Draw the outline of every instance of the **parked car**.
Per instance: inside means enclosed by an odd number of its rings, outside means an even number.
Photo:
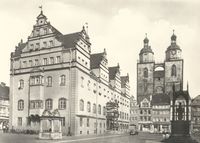
[[[138,132],[136,128],[136,126],[137,125],[131,124],[129,126],[129,134],[132,135],[138,135]]]

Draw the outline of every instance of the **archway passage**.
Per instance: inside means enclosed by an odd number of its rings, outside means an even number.
[[[58,110],[57,109],[52,112],[51,112],[48,110],[44,110],[44,111],[41,117],[40,118],[40,126],[39,139],[62,139],[62,134],[61,123],[62,117],[60,117],[60,114]]]

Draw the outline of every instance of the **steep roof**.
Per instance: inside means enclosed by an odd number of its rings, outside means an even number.
[[[111,80],[115,79],[116,74],[119,70],[119,66],[115,66],[117,67],[109,67],[109,80]]]
[[[75,45],[75,41],[76,43],[80,38],[80,32],[75,32],[77,33],[73,33],[64,35],[60,35],[58,38],[59,41],[62,42],[65,48],[70,48],[74,46]]]
[[[152,102],[151,100],[152,104],[153,105],[169,105],[170,103],[170,97],[167,95],[163,93],[159,93],[161,94],[156,94],[152,96]]]
[[[199,95],[194,98],[193,98],[191,103],[194,107],[194,105],[200,106],[200,95]]]
[[[103,58],[103,54],[105,53],[98,53],[94,54],[91,54],[90,59],[90,65],[91,69],[99,68],[101,62]]]
[[[9,87],[2,83],[0,85],[0,99],[9,100]]]

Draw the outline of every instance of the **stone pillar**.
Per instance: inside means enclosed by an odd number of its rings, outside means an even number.
[[[163,124],[160,124],[160,130],[161,134],[163,130],[162,125]]]
[[[51,124],[51,131],[53,134],[54,130],[54,120],[50,120]]]
[[[43,130],[43,120],[44,119],[40,120],[40,131],[42,134]]]
[[[57,120],[59,121],[59,132],[61,133],[62,132],[61,128],[62,124],[61,125],[61,120]]]

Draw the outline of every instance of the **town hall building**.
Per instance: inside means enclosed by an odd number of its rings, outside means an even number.
[[[21,41],[15,48],[15,51],[11,53],[10,84],[10,101],[11,105],[10,110],[10,129],[17,130],[34,130],[35,132],[39,132],[41,116],[59,116],[61,120],[63,135],[78,135],[101,134],[107,131],[107,123],[106,103],[111,102],[118,103],[119,108],[117,109],[119,114],[117,122],[117,130],[121,131],[125,131],[128,129],[130,109],[130,96],[129,75],[121,76],[120,71],[121,71],[119,63],[111,67],[108,66],[107,54],[105,49],[100,53],[91,53],[91,46],[90,39],[87,32],[86,27],[83,26],[82,30],[78,32],[64,35],[54,27],[48,21],[42,10],[37,18],[36,22],[31,33],[26,42]],[[43,122],[43,130],[48,131],[52,130],[49,122]],[[58,130],[54,122],[54,131]]]

